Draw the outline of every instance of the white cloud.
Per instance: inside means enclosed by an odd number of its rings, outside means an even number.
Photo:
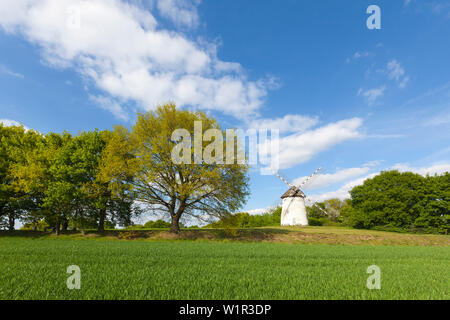
[[[443,113],[438,115],[439,116],[434,116],[430,119],[426,121],[425,121],[424,125],[427,126],[435,126],[446,125],[450,124],[450,107],[448,111],[447,110]]]
[[[404,88],[405,88],[410,79],[409,76],[407,76],[403,78],[399,84],[399,88],[403,89]]]
[[[362,124],[362,119],[358,118],[353,118],[329,124],[325,126],[316,129],[290,135],[285,137],[279,138],[279,163],[280,169],[286,169],[305,162],[309,160],[315,155],[328,149],[338,144],[348,140],[363,137],[358,130]],[[263,157],[266,151],[271,149],[264,146],[261,146],[260,153]]]
[[[90,99],[100,106],[101,108],[111,112],[114,116],[125,121],[129,121],[129,117],[128,115],[121,105],[116,101],[110,98],[103,96],[90,96]]]
[[[3,73],[19,79],[24,79],[25,77],[24,75],[10,70],[10,69],[2,65],[0,65],[0,73]]]
[[[1,123],[5,126],[23,126],[25,130],[30,130],[30,128],[17,121],[8,119],[0,119],[0,123]]]
[[[367,57],[371,55],[371,53],[366,51],[356,51],[351,58],[347,58],[346,61],[348,63],[350,63],[352,59],[355,60],[360,58]]]
[[[193,107],[219,111],[242,118],[257,112],[264,100],[270,83],[264,80],[249,81],[243,73],[239,64],[221,61],[217,57],[215,44],[200,42],[195,42],[178,32],[162,29],[152,14],[138,6],[139,1],[129,3],[122,0],[1,0],[0,5],[0,27],[6,32],[21,36],[40,47],[44,63],[54,68],[72,68],[96,87],[119,101],[133,101],[147,110],[154,108],[158,104],[172,101],[179,105],[188,105]],[[159,8],[170,16],[180,7],[181,1],[159,1]],[[183,23],[189,23],[187,17]]]
[[[390,79],[394,79],[397,81],[399,81],[402,76],[403,76],[405,72],[404,70],[398,62],[394,59],[389,62],[388,61],[387,68],[388,75]]]
[[[351,168],[343,169],[339,170],[332,174],[321,174],[316,176],[307,183],[302,189],[309,190],[313,190],[322,189],[334,184],[350,180],[359,177],[368,173],[372,169],[369,167],[359,167],[355,168]],[[293,181],[294,185],[298,185],[302,183],[307,177],[300,177]]]
[[[354,52],[356,53],[352,56],[356,59],[363,57],[366,57],[370,55],[370,53],[368,52],[361,52],[357,51],[359,52]]]
[[[183,26],[187,27],[192,28],[196,27],[199,23],[199,19],[196,6],[201,2],[199,0],[195,1],[179,0],[157,0],[157,7],[160,13],[163,17],[168,18],[177,26]]]
[[[345,184],[338,189],[334,191],[316,194],[309,196],[313,201],[322,201],[333,198],[345,199],[350,197],[349,191],[356,186],[363,184],[366,179],[373,178],[381,172],[377,172],[375,173],[371,173],[363,177],[355,179]],[[444,163],[436,164],[426,167],[412,167],[406,163],[400,163],[386,169],[387,170],[397,170],[400,172],[413,172],[422,175],[422,176],[438,174],[442,174],[446,172],[450,172],[450,163]]]
[[[382,160],[372,160],[374,161],[369,161],[363,164],[363,167],[377,167],[384,161]]]
[[[404,138],[408,135],[402,134],[369,134],[364,136],[367,138],[384,139],[391,139]]]
[[[409,77],[405,75],[405,71],[401,65],[397,60],[393,59],[394,60],[389,61],[387,65],[386,70],[387,73],[389,78],[395,80],[400,88],[404,88],[408,82],[409,81]]]
[[[386,86],[382,86],[380,87],[367,90],[363,90],[361,87],[358,92],[358,96],[362,96],[366,98],[367,102],[369,105],[373,105],[376,101],[376,100],[384,95],[384,92],[386,88]]]
[[[412,167],[407,163],[399,163],[390,168],[390,170],[397,170],[400,172],[413,172],[424,176],[428,174],[430,175],[441,174],[446,172],[450,172],[450,163],[447,163],[437,164],[427,167]]]
[[[261,208],[250,210],[244,211],[246,212],[250,215],[261,215],[270,211],[276,208],[275,206],[270,206],[265,208]]]
[[[397,60],[393,59],[387,63],[386,67],[381,69],[377,70],[378,73],[385,75],[391,80],[395,81],[397,83],[398,87],[402,89],[406,87],[410,79],[410,78],[406,73],[404,69],[401,65]],[[362,88],[359,89],[357,95],[365,98],[369,106],[375,104],[378,99],[384,95],[386,88],[385,84],[377,88],[368,89],[366,90]]]
[[[293,114],[289,114],[281,118],[269,119],[259,119],[251,121],[248,125],[249,129],[278,129],[280,133],[297,132],[297,133],[302,132],[315,126],[318,122],[318,117],[311,117]]]
[[[356,186],[363,184],[365,180],[372,178],[377,175],[377,173],[373,173],[367,175],[363,177],[358,178],[347,183],[338,189],[334,191],[322,193],[320,194],[316,194],[309,196],[310,199],[317,202],[323,201],[328,199],[337,198],[342,200],[350,197],[349,191],[353,189]]]
[[[432,12],[436,13],[437,14],[446,14],[446,18],[450,18],[450,4],[448,3],[437,3],[435,2],[430,4]]]

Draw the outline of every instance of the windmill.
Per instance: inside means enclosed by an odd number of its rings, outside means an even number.
[[[297,225],[308,226],[308,220],[306,211],[305,200],[311,202],[315,205],[322,211],[327,214],[323,209],[316,205],[313,201],[306,197],[305,193],[301,189],[305,184],[322,171],[322,168],[318,168],[309,176],[301,183],[297,186],[293,185],[286,179],[277,172],[273,172],[279,179],[289,186],[289,189],[281,196],[282,202],[281,225],[284,226],[293,226]]]

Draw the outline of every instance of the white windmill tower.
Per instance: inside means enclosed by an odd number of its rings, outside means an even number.
[[[300,189],[302,187],[322,170],[320,167],[316,170],[299,185],[297,186],[291,184],[277,172],[274,174],[290,187],[281,197],[282,199],[282,203],[281,224],[283,226],[297,226],[295,225],[307,226],[308,224],[307,212],[306,211],[305,200],[312,201],[306,197],[305,193]],[[316,207],[323,211],[319,206]]]

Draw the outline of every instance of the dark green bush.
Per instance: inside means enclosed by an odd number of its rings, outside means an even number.
[[[324,223],[322,218],[310,217],[309,216],[308,221],[310,226],[322,226]]]

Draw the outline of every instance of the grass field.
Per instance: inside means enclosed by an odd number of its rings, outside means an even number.
[[[443,236],[443,246],[338,245],[228,241],[206,241],[119,240],[108,237],[95,237],[63,236],[57,239],[52,236],[29,237],[1,235],[0,240],[0,299],[450,299],[450,250],[446,243],[448,238]],[[81,290],[67,290],[66,281],[69,276],[66,272],[68,265],[78,265],[81,270]],[[381,270],[381,290],[366,289],[367,269],[369,265],[378,265]]]

